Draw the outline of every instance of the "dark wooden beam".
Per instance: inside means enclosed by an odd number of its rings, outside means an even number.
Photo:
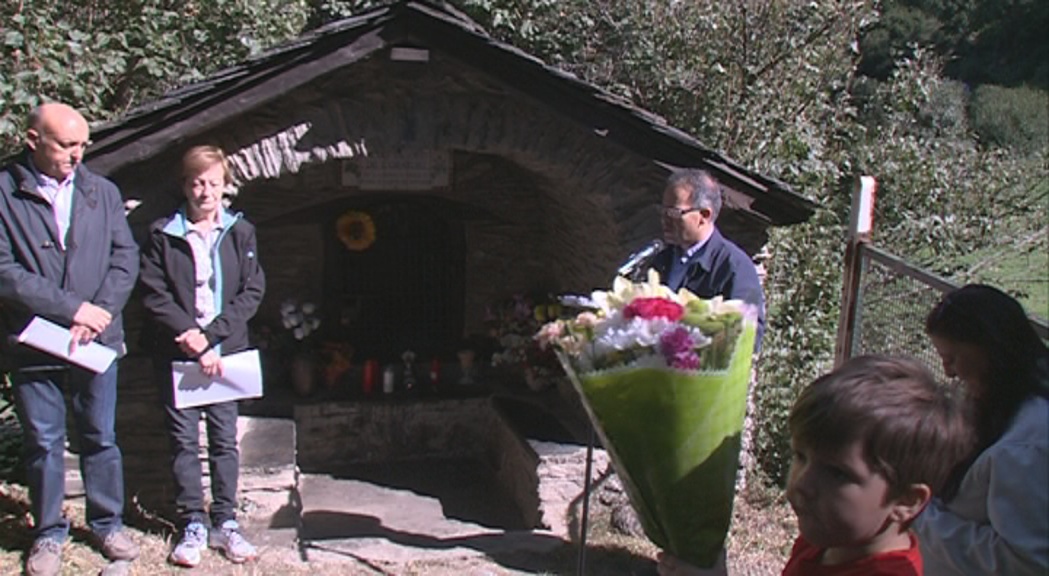
[[[227,85],[212,91],[206,91],[192,101],[151,118],[144,125],[131,127],[107,135],[93,146],[87,162],[92,169],[102,174],[111,174],[129,164],[150,158],[169,147],[220,125],[231,117],[241,115],[339,68],[349,65],[373,54],[386,46],[380,29],[373,29],[361,35],[351,42],[320,56],[306,53],[282,62],[278,69],[267,68],[260,72],[241,77]]]
[[[739,191],[755,198],[754,208],[766,213],[775,225],[795,224],[807,220],[816,208],[816,204],[791,191],[788,185],[754,173],[709,149],[687,134],[666,124],[663,119],[568,74],[546,65],[542,61],[484,35],[468,29],[431,8],[411,3],[404,16],[406,25],[430,45],[464,64],[481,70],[544,106],[551,108],[569,120],[584,125],[626,148],[665,164],[680,167],[711,168],[728,185],[736,184]]]

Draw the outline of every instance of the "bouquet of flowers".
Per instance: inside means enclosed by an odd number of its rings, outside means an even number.
[[[620,477],[648,537],[660,547],[697,566],[713,567],[730,525],[741,438],[756,328],[756,309],[740,301],[704,300],[684,289],[675,293],[659,282],[658,274],[650,271],[647,283],[635,283],[617,277],[610,292],[595,292],[590,299],[595,307],[569,319],[546,323],[535,337],[542,346],[553,346],[580,396],[589,416]]]
[[[315,304],[308,302],[301,303],[290,299],[282,303],[280,309],[282,325],[285,329],[289,330],[297,342],[305,342],[309,336],[319,328],[320,320],[317,314],[317,308]]]
[[[521,368],[525,373],[526,381],[537,389],[549,386],[554,378],[562,374],[562,369],[556,356],[551,349],[542,347],[533,337],[544,321],[558,317],[562,309],[552,298],[535,297],[519,294],[493,307],[486,308],[485,319],[488,329],[488,335],[496,342],[498,349],[492,354],[491,361],[492,366],[509,366]]]

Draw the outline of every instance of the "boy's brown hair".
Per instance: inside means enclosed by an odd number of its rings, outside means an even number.
[[[835,452],[854,442],[860,442],[868,465],[889,483],[889,497],[895,497],[912,484],[927,484],[934,494],[942,488],[953,468],[971,448],[971,437],[960,400],[937,382],[929,370],[916,360],[883,356],[859,356],[851,359],[835,370],[819,378],[803,391],[791,411],[788,422],[793,441],[818,452]]]

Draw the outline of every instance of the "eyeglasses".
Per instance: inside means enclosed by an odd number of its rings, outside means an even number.
[[[662,215],[671,219],[680,219],[686,214],[700,210],[700,208],[693,207],[683,210],[676,207],[662,207]]]

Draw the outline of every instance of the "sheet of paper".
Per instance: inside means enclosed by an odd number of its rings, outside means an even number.
[[[262,373],[258,350],[248,350],[242,352],[222,357],[223,375],[215,380],[203,374],[198,362],[172,362],[172,373],[175,407],[181,409],[228,401],[262,397]]]
[[[69,355],[69,347],[72,337],[68,329],[40,317],[34,317],[18,337],[19,342],[30,346],[68,362],[82,367],[97,373],[102,373],[109,367],[117,356],[117,352],[103,345],[93,342],[86,344],[78,344],[73,354]]]

